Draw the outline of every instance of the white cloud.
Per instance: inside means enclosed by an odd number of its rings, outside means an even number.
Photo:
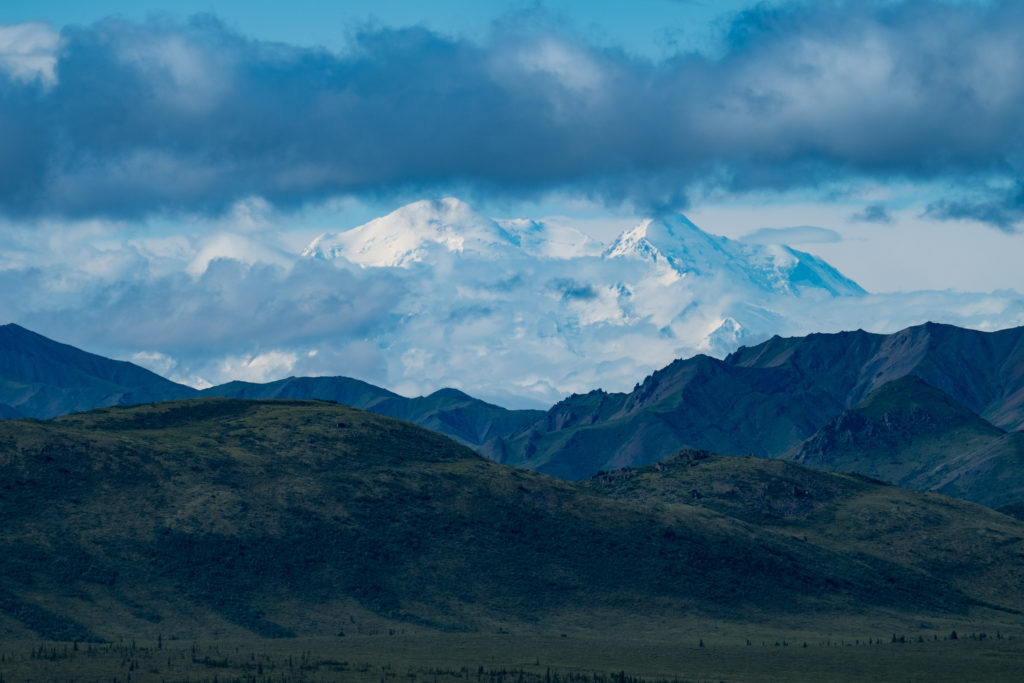
[[[130,361],[167,378],[177,365],[177,361],[171,357],[158,351],[140,351],[131,355]]]
[[[732,271],[666,279],[643,258],[538,258],[511,250],[498,260],[467,253],[404,268],[363,268],[350,264],[283,255],[272,246],[273,230],[244,235],[218,234],[207,239],[143,234],[117,243],[105,223],[42,229],[0,230],[0,267],[0,320],[11,320],[51,337],[112,357],[128,358],[176,381],[197,386],[237,379],[267,381],[290,375],[346,375],[410,394],[425,394],[447,385],[508,405],[552,403],[567,393],[594,389],[627,390],[650,371],[697,352],[723,354],[739,343],[753,344],[774,333],[789,335],[857,328],[888,333],[926,319],[987,329],[1024,323],[1024,299],[1012,290],[984,295],[937,291],[833,298],[806,293],[799,296],[742,283]],[[893,225],[850,223],[848,206],[832,211],[843,230],[873,231],[875,241],[821,242],[814,251],[834,248],[894,269],[903,261],[924,272],[929,261],[949,278],[949,271],[985,268],[965,247],[948,257],[922,248],[919,232],[900,232],[905,215],[895,211]],[[757,256],[751,265],[781,279],[795,257],[787,251],[741,246]],[[973,237],[996,240],[1008,263],[1015,263],[1017,236],[988,230]],[[761,213],[759,223],[776,218]]]
[[[57,52],[60,44],[60,35],[45,23],[32,22],[5,26],[0,25],[0,70],[6,71],[13,78],[23,81],[39,80],[50,87],[56,83]]]
[[[133,66],[148,78],[162,84],[156,93],[170,105],[185,113],[195,115],[211,110],[226,96],[230,89],[229,64],[229,52],[221,50],[209,50],[187,33],[141,31],[123,24],[117,53],[124,62]]]
[[[217,259],[228,259],[251,265],[259,263],[276,265],[283,268],[290,268],[295,258],[268,245],[246,236],[229,233],[219,233],[203,239],[201,246],[186,268],[186,272],[196,278],[206,272],[211,262]]]
[[[521,47],[516,54],[518,64],[526,73],[543,73],[552,76],[566,88],[579,91],[595,91],[599,89],[603,81],[602,69],[589,54],[577,46],[552,37],[546,37]]]
[[[273,350],[255,355],[248,355],[229,357],[222,359],[217,370],[215,381],[221,382],[233,379],[254,382],[265,382],[281,378],[290,375],[298,359],[298,354],[289,351]]]

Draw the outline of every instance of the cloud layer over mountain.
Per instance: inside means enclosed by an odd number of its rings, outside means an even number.
[[[681,207],[697,189],[798,188],[867,177],[971,181],[971,192],[934,203],[934,217],[971,218],[1013,231],[1021,217],[1021,193],[1012,181],[1024,172],[1024,41],[1024,7],[1010,0],[979,5],[916,0],[898,3],[839,2],[758,8],[735,17],[716,55],[682,54],[660,63],[592,44],[534,13],[508,18],[478,42],[417,28],[364,28],[343,53],[252,41],[209,16],[186,23],[107,21],[64,29],[59,36],[39,24],[0,27],[0,210],[11,216],[136,217],[162,211],[210,213],[254,194],[283,207],[345,193],[384,193],[462,185],[472,193],[523,198],[565,188],[612,202],[627,200],[650,209]]]
[[[987,330],[1024,324],[1024,300],[1018,292],[868,294],[818,258],[775,244],[751,244],[708,235],[681,216],[645,221],[605,246],[568,227],[524,219],[493,221],[455,199],[418,202],[356,228],[316,239],[302,256],[276,246],[272,231],[138,237],[122,243],[112,225],[86,222],[44,241],[34,229],[6,226],[0,260],[0,320],[10,320],[55,339],[113,357],[132,360],[170,378],[199,386],[237,379],[264,381],[294,375],[349,375],[413,396],[449,385],[508,406],[549,405],[571,391],[627,390],[645,375],[677,358],[701,352],[718,355],[771,336],[862,328],[883,333],[933,319]]]

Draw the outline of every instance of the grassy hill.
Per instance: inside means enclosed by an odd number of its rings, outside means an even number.
[[[588,490],[643,506],[660,503],[679,504],[710,510],[838,552],[859,553],[943,578],[957,589],[1014,612],[1023,609],[1021,589],[1024,584],[1024,525],[1020,520],[973,503],[934,494],[907,490],[859,476],[818,471],[789,462],[744,456],[711,455],[705,451],[687,450],[652,466],[603,473],[581,483]]]
[[[1023,582],[1002,556],[1018,552],[1024,525],[990,511],[938,497],[874,492],[873,507],[851,508],[848,526],[835,526],[835,540],[725,509],[671,499],[634,499],[493,463],[435,432],[333,403],[210,399],[111,408],[40,422],[0,422],[0,631],[6,637],[109,639],[130,634],[139,638],[337,635],[398,625],[444,631],[550,630],[620,624],[673,624],[696,618],[740,623],[805,624],[808,619],[966,619],[1024,608]],[[876,515],[881,519],[914,519],[922,528],[943,505],[961,517],[960,529],[993,529],[976,536],[974,547],[958,541],[941,557],[935,548],[945,543],[941,525],[916,542],[912,533],[890,536],[909,546],[904,554],[872,552],[852,515]],[[849,479],[867,490],[895,491]]]
[[[291,377],[267,383],[233,381],[200,391],[168,380],[134,364],[105,358],[47,338],[14,324],[0,326],[0,419],[36,418],[47,419],[61,415],[115,405],[131,405],[158,401],[205,397],[252,399],[276,399],[327,400],[416,423],[473,446],[514,433],[544,415],[540,410],[509,410],[474,398],[454,389],[441,389],[427,396],[408,398],[359,380],[346,377]]]

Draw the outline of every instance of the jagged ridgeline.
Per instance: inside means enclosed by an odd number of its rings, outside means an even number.
[[[1012,552],[1006,536],[1024,537],[1024,528],[1011,518],[958,502],[959,525],[1001,525],[954,560],[916,563],[862,546],[817,542],[810,533],[768,528],[733,512],[671,500],[634,500],[487,461],[446,437],[400,421],[324,402],[200,399],[94,411],[45,422],[8,420],[0,425],[0,513],[5,521],[0,550],[0,630],[6,638],[108,639],[127,634],[149,637],[336,635],[401,623],[442,630],[551,629],[570,622],[614,629],[624,620],[701,618],[779,624],[813,615],[873,614],[962,618],[1022,609],[1021,581],[992,566],[995,547]],[[952,580],[963,562],[979,561],[976,586]],[[925,513],[948,498],[911,498]]]

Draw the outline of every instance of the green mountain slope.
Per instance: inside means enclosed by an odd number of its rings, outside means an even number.
[[[724,452],[744,452],[767,457],[779,453],[815,430],[843,408],[842,402],[815,388],[812,382],[786,370],[767,372],[732,366],[707,356],[679,360],[649,376],[628,395],[598,391],[570,397],[551,408],[545,416],[519,433],[483,445],[482,452],[495,460],[532,469],[573,481],[588,476],[599,470],[655,462],[686,446]]]
[[[816,543],[728,514],[697,506],[616,500],[580,486],[489,462],[446,438],[410,424],[329,403],[206,399],[95,411],[45,422],[0,422],[0,513],[5,522],[0,544],[0,631],[7,636],[62,638],[164,637],[330,635],[403,623],[440,629],[553,628],[559,624],[709,618],[780,623],[807,615],[968,615],[991,601],[989,591],[956,583],[959,566],[913,564],[835,544]],[[1019,581],[1000,593],[998,605],[1014,609],[1024,607]]]
[[[580,483],[590,490],[619,500],[648,505],[660,503],[682,504],[726,514],[768,530],[789,534],[834,551],[860,553],[947,578],[955,587],[991,603],[1020,611],[1024,588],[1024,522],[979,505],[934,494],[911,491],[873,481],[860,476],[817,471],[789,462],[744,456],[716,456],[703,451],[687,450],[652,466],[603,473]]]
[[[852,408],[842,413],[812,437],[781,457],[816,468],[842,472],[855,472],[910,488],[937,491],[994,507],[1024,500],[1024,432],[1007,433],[979,417],[944,393],[916,377],[908,376],[882,385]]]

